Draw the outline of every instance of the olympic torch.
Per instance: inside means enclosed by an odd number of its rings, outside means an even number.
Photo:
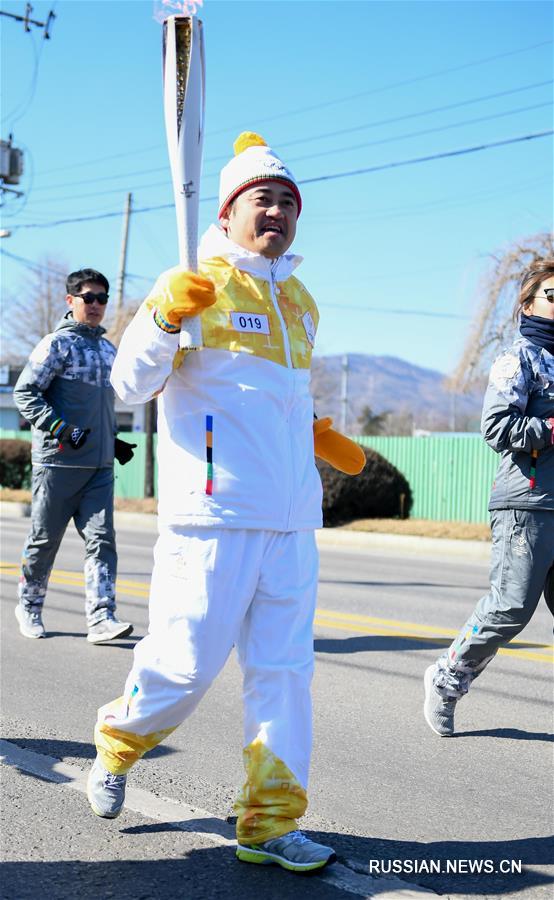
[[[205,91],[205,65],[202,22],[194,16],[183,16],[173,15],[164,20],[163,27],[163,84],[165,123],[175,202],[180,263],[190,271],[197,271],[199,192],[204,125]],[[188,349],[199,349],[202,345],[200,317],[182,319],[179,345]]]

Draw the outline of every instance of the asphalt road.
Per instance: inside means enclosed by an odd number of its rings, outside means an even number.
[[[28,522],[12,519],[2,522],[2,733],[12,765],[2,766],[4,805],[2,898],[97,898],[241,897],[334,898],[376,895],[401,897],[414,884],[451,897],[490,896],[513,893],[527,900],[552,900],[554,883],[552,658],[545,646],[552,640],[552,618],[543,602],[529,626],[489,667],[457,709],[457,737],[443,740],[431,732],[422,717],[422,673],[457,631],[488,584],[486,564],[364,550],[323,550],[315,632],[314,749],[309,810],[302,827],[335,847],[341,864],[334,877],[303,879],[278,870],[235,863],[228,823],[236,788],[242,782],[240,672],[233,657],[195,714],[133,771],[128,784],[138,790],[134,802],[115,823],[98,820],[89,811],[79,780],[94,756],[92,732],[97,707],[121,693],[135,640],[146,632],[147,594],[154,536],[150,531],[119,530],[119,615],[135,623],[134,638],[101,647],[86,643],[82,593],[82,543],[75,532],[68,532],[56,562],[44,616],[49,639],[34,642],[20,637],[14,615],[18,561]],[[170,814],[159,798],[175,801]],[[28,753],[17,762],[18,747]]]

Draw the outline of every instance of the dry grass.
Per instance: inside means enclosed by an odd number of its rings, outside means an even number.
[[[153,498],[127,499],[119,498],[115,498],[115,508],[122,511],[146,513],[157,513],[157,500]],[[22,489],[20,490],[5,488],[0,488],[0,500],[10,502],[31,503],[31,491]]]
[[[416,519],[368,519],[364,520],[358,520],[342,527],[342,530],[350,530],[383,533],[422,536],[427,537],[487,541],[491,539],[490,527],[485,524],[476,524],[460,522],[445,522]]]
[[[483,524],[474,524],[459,522],[439,522],[417,519],[367,519],[356,521],[341,527],[344,530],[353,530],[369,532],[422,536],[427,537],[488,541],[491,537],[490,526]],[[120,511],[156,514],[157,508],[157,502],[155,498],[126,499],[115,498],[115,508]],[[0,492],[0,501],[31,503],[31,492],[27,490],[18,490],[3,488]]]
[[[31,501],[31,490],[18,489],[0,488],[0,500],[9,502],[30,503]]]
[[[135,498],[131,499],[115,498],[115,506],[116,510],[128,512],[148,513],[153,514],[157,512],[157,498]]]

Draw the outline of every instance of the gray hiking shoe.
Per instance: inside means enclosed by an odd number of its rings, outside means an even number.
[[[87,783],[87,794],[90,805],[94,813],[98,816],[108,818],[116,818],[120,813],[123,807],[125,797],[126,775],[115,775],[106,770],[97,755],[89,775]]]
[[[277,838],[271,839],[259,844],[245,845],[237,844],[236,857],[242,861],[260,864],[277,864],[288,870],[296,872],[306,872],[322,868],[336,860],[336,855],[332,848],[316,843],[305,836],[301,831],[295,830]]]
[[[34,609],[28,610],[19,603],[15,608],[15,615],[19,624],[20,633],[25,637],[33,639],[44,638],[46,634],[42,620],[41,609]]]
[[[433,685],[433,677],[436,670],[435,664],[433,664],[426,669],[424,679],[425,696],[424,709],[424,715],[427,722],[431,729],[437,734],[441,736],[452,736],[454,732],[454,715],[457,699],[450,700],[442,698]]]
[[[89,627],[88,630],[87,641],[94,644],[106,642],[121,637],[125,637],[131,634],[133,630],[133,624],[121,622],[112,614],[103,619],[99,622]]]

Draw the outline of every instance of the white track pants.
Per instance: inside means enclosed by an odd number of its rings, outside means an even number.
[[[134,649],[134,664],[126,683],[124,696],[100,709],[95,741],[105,766],[116,775],[127,771],[148,750],[154,747],[192,713],[236,645],[243,674],[244,722],[244,754],[247,779],[237,806],[239,840],[254,843],[284,834],[296,827],[295,819],[305,811],[311,744],[311,709],[310,686],[313,669],[313,627],[319,558],[312,531],[285,533],[262,531],[201,528],[166,530],[157,540],[151,587],[149,633]]]

